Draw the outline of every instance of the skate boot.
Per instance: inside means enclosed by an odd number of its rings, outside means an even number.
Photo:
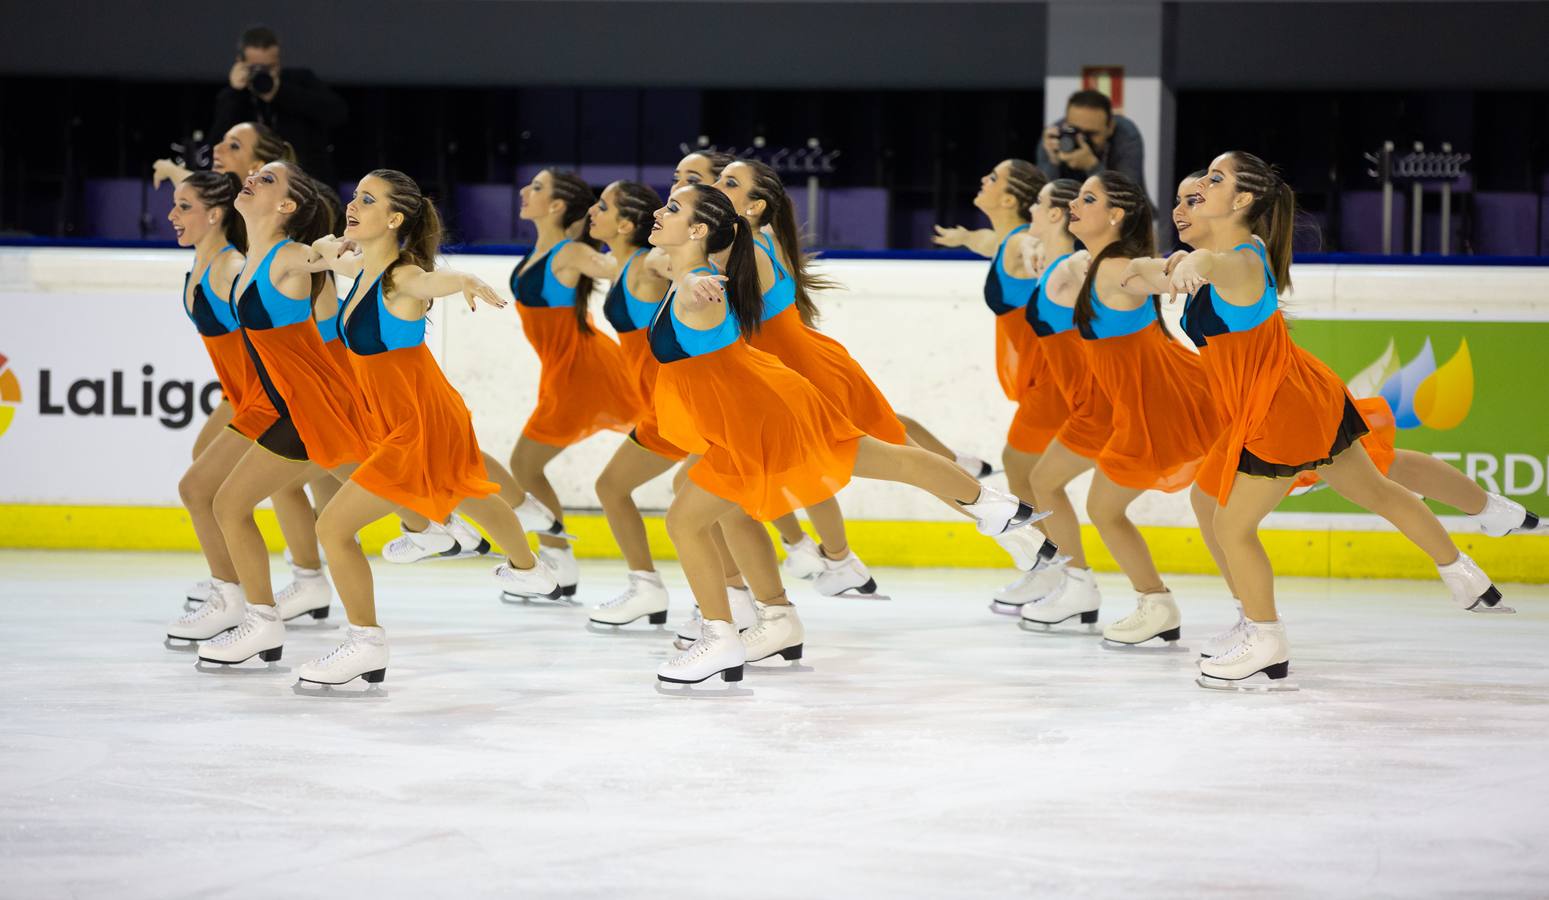
[[[750,590],[745,587],[727,587],[727,593],[734,624],[738,632],[745,630],[756,624],[758,619],[754,600]],[[675,632],[674,645],[681,650],[686,649],[699,639],[703,621],[701,612],[696,604],[689,620]]]
[[[428,559],[445,558],[455,558],[463,552],[460,543],[446,527],[432,521],[423,532],[414,532],[400,524],[402,534],[385,545],[382,551],[382,559],[399,564],[409,564]]]
[[[657,673],[658,681],[674,684],[698,684],[719,674],[726,683],[742,681],[746,652],[733,624],[713,619],[702,623],[699,636],[690,647],[661,665]]]
[[[194,584],[187,589],[184,605],[184,610],[191,610],[208,600],[215,591],[214,579],[205,579]]]
[[[1107,626],[1103,631],[1104,640],[1113,644],[1129,646],[1138,645],[1156,638],[1174,646],[1181,636],[1181,616],[1170,591],[1164,590],[1138,595],[1136,610],[1129,615]]]
[[[1539,517],[1516,502],[1498,494],[1489,492],[1484,510],[1469,517],[1478,523],[1483,533],[1492,537],[1501,537],[1517,532],[1527,532],[1536,531],[1539,527]]]
[[[459,558],[467,558],[489,554],[492,548],[490,542],[469,522],[457,515],[453,515],[445,526],[457,543],[460,550]]]
[[[795,544],[788,544],[781,540],[786,557],[782,564],[783,573],[791,578],[802,579],[810,579],[820,574],[823,570],[823,556],[817,543],[809,536],[805,536]]]
[[[1451,592],[1455,603],[1467,611],[1513,613],[1514,609],[1500,604],[1502,593],[1494,586],[1489,577],[1469,556],[1460,551],[1458,559],[1453,563],[1438,567],[1438,573]]]
[[[659,574],[653,571],[629,571],[629,588],[616,598],[593,608],[590,622],[603,625],[621,626],[645,617],[651,625],[666,624],[668,612],[668,593]]]
[[[384,629],[377,627],[363,627],[351,625],[348,629],[344,642],[325,656],[302,665],[298,672],[298,681],[321,685],[341,685],[361,676],[367,683],[379,683],[384,680],[389,658],[389,649]]]
[[[981,480],[995,473],[992,464],[975,456],[964,454],[957,454],[955,460],[958,466],[975,478]]]
[[[289,621],[309,614],[315,621],[328,618],[332,594],[330,582],[320,569],[307,569],[293,566],[293,582],[274,595],[275,605],[283,621]]]
[[[1242,603],[1233,597],[1233,602],[1238,613],[1238,618],[1235,624],[1226,631],[1208,639],[1200,648],[1200,657],[1205,658],[1211,658],[1220,656],[1229,651],[1241,640],[1248,621],[1245,616]]]
[[[1059,586],[1047,596],[1023,605],[1019,611],[1021,628],[1033,631],[1051,631],[1055,626],[1076,618],[1088,633],[1095,633],[1101,602],[1100,593],[1091,569],[1063,567],[1063,578]]]
[[[804,628],[793,605],[773,605],[757,602],[756,606],[757,624],[740,634],[747,663],[757,662],[778,655],[785,660],[792,661],[801,659],[804,639]]]
[[[1058,558],[1058,547],[1046,540],[1041,532],[1027,527],[1049,515],[1002,491],[987,486],[982,488],[979,499],[962,507],[975,520],[980,533],[992,537],[1011,555],[1016,566],[1025,571],[1046,567]]]
[[[276,608],[269,605],[248,604],[241,623],[236,627],[198,645],[199,661],[228,665],[239,664],[257,656],[266,663],[280,660],[286,630]]]
[[[537,554],[551,572],[560,588],[561,596],[566,598],[573,597],[578,589],[579,567],[572,547],[556,548],[540,545]]]
[[[529,599],[562,600],[562,593],[553,573],[540,555],[531,568],[517,569],[508,560],[498,565],[493,573],[502,585],[502,600],[509,602],[522,602]]]
[[[1026,604],[1042,599],[1057,590],[1062,582],[1065,569],[1064,564],[1056,564],[1021,573],[1018,579],[995,593],[990,605],[991,611],[1005,615],[1017,615]]]
[[[242,623],[246,605],[245,595],[240,585],[211,578],[213,589],[205,601],[172,622],[166,632],[168,641],[198,642],[208,640]]]
[[[1295,691],[1298,687],[1289,680],[1289,646],[1282,622],[1254,622],[1250,620],[1243,625],[1241,638],[1232,648],[1217,656],[1199,661],[1201,675],[1196,679],[1199,686],[1212,689],[1254,691]]]
[[[822,557],[823,570],[814,578],[814,587],[818,593],[827,596],[838,596],[852,592],[857,596],[876,598],[877,586],[863,562],[851,550],[838,560]]]
[[[531,533],[547,535],[573,540],[574,538],[564,530],[563,523],[548,507],[531,494],[527,493],[522,503],[514,509],[524,530]]]

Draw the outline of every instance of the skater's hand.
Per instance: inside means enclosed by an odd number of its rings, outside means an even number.
[[[1033,278],[1041,275],[1048,261],[1044,246],[1041,241],[1034,238],[1027,238],[1021,244],[1021,254],[1024,268]]]
[[[159,188],[161,184],[169,180],[175,183],[180,181],[188,175],[189,171],[183,166],[170,159],[157,159],[153,164],[153,189]]]
[[[1170,275],[1170,286],[1173,294],[1192,295],[1199,291],[1204,285],[1210,282],[1210,276],[1201,269],[1201,258],[1193,254],[1187,254],[1173,265]]]
[[[348,258],[359,260],[363,252],[354,240],[340,238],[330,234],[316,240],[310,245],[313,255],[308,262],[316,262],[320,260],[325,266],[330,266],[337,260]]]
[[[947,228],[938,225],[934,226],[935,234],[932,238],[932,243],[944,247],[954,248],[963,246],[968,242],[970,233],[968,229],[960,226]]]
[[[698,303],[724,303],[726,298],[725,288],[726,276],[719,274],[691,274],[687,279],[692,299]]]
[[[461,279],[461,288],[466,302],[471,310],[476,310],[477,305],[476,301],[480,300],[496,308],[503,308],[507,302],[495,292],[494,288],[478,277],[470,274],[462,274]]]
[[[1189,251],[1177,250],[1165,259],[1163,269],[1163,273],[1170,277],[1178,264],[1189,255]]]

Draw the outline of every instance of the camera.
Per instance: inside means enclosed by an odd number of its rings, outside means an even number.
[[[250,90],[256,94],[262,95],[271,92],[275,86],[274,77],[264,65],[251,65],[249,69],[249,78],[248,85]]]
[[[1069,153],[1077,150],[1080,146],[1079,136],[1082,134],[1082,130],[1067,123],[1059,125],[1058,142],[1059,151],[1063,153]]]

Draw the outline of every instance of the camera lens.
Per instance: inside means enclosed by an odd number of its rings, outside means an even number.
[[[268,94],[274,87],[274,78],[264,67],[255,66],[252,70],[249,85],[254,92],[260,94]]]

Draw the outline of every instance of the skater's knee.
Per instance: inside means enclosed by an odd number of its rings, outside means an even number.
[[[629,500],[634,486],[630,484],[628,479],[621,476],[610,469],[604,469],[595,482],[594,488],[599,499],[605,506],[612,504],[616,505]]]
[[[184,474],[178,485],[179,496],[184,506],[190,510],[201,509],[209,509],[213,501],[215,489],[204,480],[198,477],[193,471]]]
[[[251,518],[253,505],[246,500],[241,490],[230,485],[223,485],[215,491],[211,500],[211,509],[218,521],[224,524],[239,522],[246,518]]]
[[[665,518],[665,526],[669,536],[676,546],[686,541],[707,540],[709,523],[687,513],[678,508],[669,508]]]
[[[1090,520],[1094,526],[1100,529],[1109,528],[1127,523],[1127,515],[1124,507],[1104,502],[1089,495],[1086,505],[1086,511]]]

